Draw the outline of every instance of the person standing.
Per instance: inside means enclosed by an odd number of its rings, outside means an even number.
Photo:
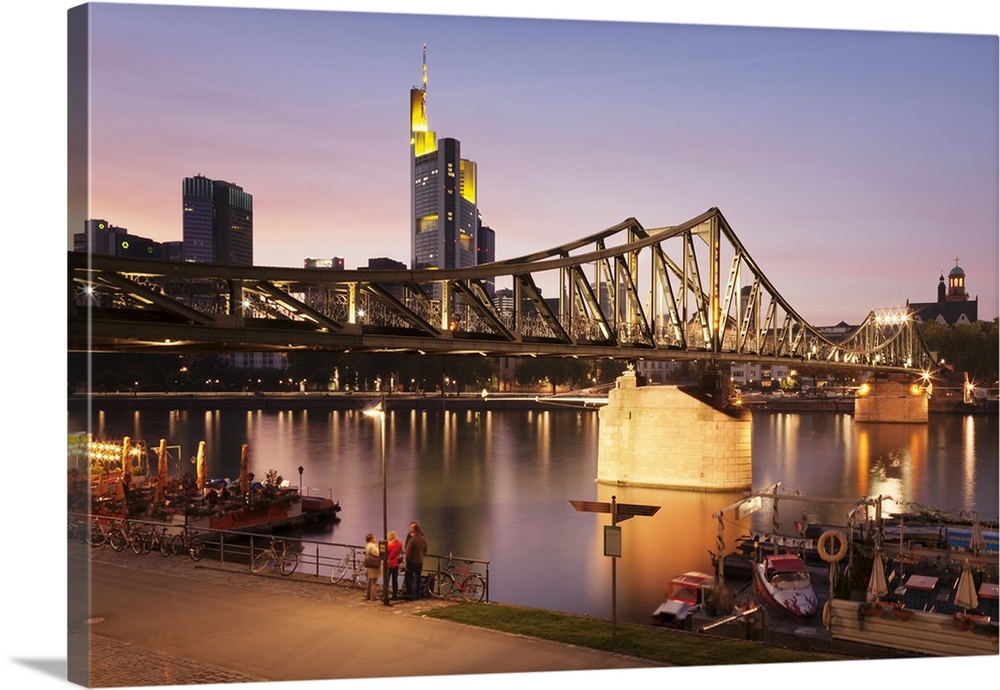
[[[366,537],[364,565],[366,569],[366,599],[370,601],[377,601],[376,589],[381,567],[381,561],[379,555],[379,548],[374,533],[368,533]]]
[[[391,584],[391,591],[392,599],[398,599],[398,576],[399,568],[402,558],[402,554],[403,545],[398,539],[396,531],[388,531],[387,554],[388,577]]]
[[[410,530],[405,547],[405,558],[406,566],[404,584],[407,597],[415,599],[421,597],[422,591],[421,585],[423,564],[427,549],[427,541],[418,523],[414,520],[410,525]]]

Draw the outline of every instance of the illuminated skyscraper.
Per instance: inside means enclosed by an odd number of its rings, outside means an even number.
[[[446,137],[438,141],[435,132],[429,129],[426,111],[427,79],[426,50],[424,45],[423,73],[421,86],[410,91],[411,163],[411,177],[413,184],[411,199],[411,268],[457,268],[477,265],[477,234],[479,219],[476,194],[476,163],[461,157],[460,141]]]
[[[199,175],[183,179],[183,236],[184,260],[190,262],[253,266],[253,220],[252,195],[246,192],[240,186],[224,181],[214,180]]]

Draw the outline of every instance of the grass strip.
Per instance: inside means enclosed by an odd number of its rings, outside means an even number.
[[[460,603],[426,612],[422,615],[469,625],[631,656],[673,666],[696,666],[775,663],[842,660],[847,657],[812,651],[789,649],[751,641],[735,640],[634,624],[617,623],[614,640],[610,621],[538,609],[493,603]]]

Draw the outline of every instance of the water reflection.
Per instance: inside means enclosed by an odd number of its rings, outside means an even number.
[[[668,580],[684,570],[711,570],[710,550],[715,551],[719,524],[711,515],[739,498],[739,494],[606,486],[597,483],[598,415],[593,411],[420,411],[390,408],[385,421],[389,528],[404,533],[411,518],[423,523],[432,552],[490,560],[492,599],[606,617],[610,615],[611,565],[603,553],[603,530],[611,516],[575,512],[569,500],[617,501],[662,506],[654,517],[634,517],[622,523],[623,555],[618,565],[618,620],[646,622],[662,597]],[[997,519],[997,418],[934,416],[928,425],[855,425],[850,414],[761,414],[753,419],[753,480],[756,488],[780,481],[787,490],[813,496],[855,499],[868,495],[891,495],[895,501],[979,511],[984,519]],[[188,460],[205,440],[209,477],[237,478],[242,443],[249,444],[251,471],[262,477],[270,468],[297,485],[299,465],[307,492],[332,496],[342,504],[341,522],[309,537],[328,541],[362,543],[365,532],[381,532],[381,456],[378,424],[356,411],[226,409],[206,411],[102,411],[95,415],[96,437],[131,436],[155,448],[161,438],[180,449],[182,470],[193,472]],[[773,525],[790,536],[805,505],[785,501],[776,509],[765,501],[762,510],[740,523],[727,516],[724,539],[728,548],[746,528],[769,532]],[[807,506],[824,522],[843,524],[846,508],[841,504]],[[68,421],[71,431],[85,428],[83,412]]]
[[[720,524],[711,518],[712,514],[738,500],[743,495],[739,492],[702,492],[660,489],[645,487],[613,487],[600,484],[597,493],[599,501],[610,502],[613,495],[618,502],[660,506],[660,510],[651,517],[637,516],[622,522],[622,555],[617,564],[617,596],[619,619],[647,622],[664,595],[669,581],[674,575],[693,570],[713,573],[710,551],[716,549]],[[592,565],[599,592],[603,587],[606,597],[607,608],[596,615],[610,616],[611,576],[610,558],[603,557],[603,526],[611,523],[609,515],[599,515],[591,519],[591,536],[583,547]],[[737,537],[750,529],[749,518],[740,521],[730,514],[723,523],[723,542],[728,549],[732,548]]]

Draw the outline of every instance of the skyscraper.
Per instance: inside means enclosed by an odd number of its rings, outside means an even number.
[[[184,179],[182,192],[183,202],[183,234],[184,260],[190,262],[235,265],[253,265],[253,219],[252,196],[237,185],[219,180],[211,180],[201,175]]]
[[[460,141],[446,137],[438,141],[434,131],[429,129],[426,111],[427,79],[426,46],[424,46],[422,85],[410,90],[411,176],[413,183],[411,199],[411,268],[457,268],[477,265],[477,232],[479,225],[476,183],[477,175],[476,162],[461,157]]]

